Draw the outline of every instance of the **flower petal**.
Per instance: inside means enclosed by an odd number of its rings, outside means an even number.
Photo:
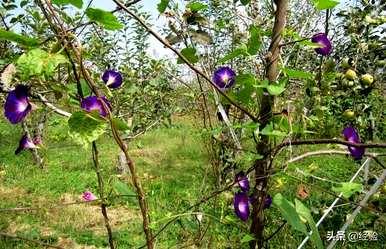
[[[331,42],[330,41],[325,33],[317,33],[319,34],[315,34],[311,39],[311,40],[313,43],[317,43],[323,46],[323,47],[315,49],[316,53],[326,56],[327,55],[331,52],[332,48]]]
[[[117,88],[121,86],[122,84],[122,77],[120,73],[116,71],[112,70],[106,70],[102,76],[102,79],[106,85],[107,87],[112,88]]]
[[[85,191],[82,196],[83,200],[89,202],[89,201],[93,201],[97,199],[97,198],[93,193],[89,191]]]
[[[212,80],[213,78],[213,81],[219,88],[224,89],[230,88],[235,82],[235,77],[236,75],[234,71],[229,67],[221,67],[215,71]]]
[[[38,148],[32,141],[28,139],[28,135],[25,133],[21,139],[19,143],[19,145],[15,152],[15,155],[18,155],[22,150],[27,149],[34,149]]]
[[[250,188],[249,183],[248,177],[247,177],[243,171],[239,172],[236,176],[236,180],[239,186],[243,192],[248,192]]]
[[[249,215],[249,199],[247,193],[243,192],[241,193],[235,193],[234,200],[234,207],[236,215],[242,220],[245,221],[248,219]]]
[[[361,141],[359,135],[359,134],[356,129],[351,126],[347,126],[343,131],[343,135],[346,141],[348,141],[354,143],[361,143]],[[352,157],[354,157],[354,159],[359,160],[361,159],[365,152],[365,148],[361,147],[358,147],[348,146],[348,148]]]
[[[101,116],[106,116],[107,114],[107,113],[103,107],[103,105],[100,99],[99,100],[97,96],[90,96],[83,99],[80,107],[88,112],[94,111],[94,110],[98,111]],[[102,98],[105,103],[109,108],[111,111],[111,106],[108,100],[104,97],[102,97]]]
[[[16,124],[22,121],[28,114],[31,110],[32,107],[28,99],[28,87],[23,85],[17,85],[15,89],[15,90],[9,92],[4,107],[4,113],[6,117],[12,124]]]
[[[343,131],[343,135],[347,141],[355,142],[358,143],[360,142],[359,137],[359,135],[355,128],[354,128],[351,126],[347,126]]]

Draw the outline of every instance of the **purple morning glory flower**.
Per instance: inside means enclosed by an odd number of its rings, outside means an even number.
[[[17,85],[15,89],[15,90],[9,92],[4,107],[4,113],[6,117],[12,124],[16,124],[22,121],[28,114],[31,111],[32,107],[28,99],[28,87],[24,85]]]
[[[226,89],[231,87],[235,82],[235,77],[236,75],[234,71],[229,67],[221,67],[215,71],[213,77],[213,82],[221,89]]]
[[[249,199],[247,193],[243,192],[239,193],[235,193],[234,198],[234,207],[236,215],[242,220],[245,221],[248,219],[249,215]]]
[[[272,203],[272,197],[269,195],[267,195],[265,199],[264,205],[264,209],[266,209],[270,207]]]
[[[37,146],[29,139],[28,138],[27,134],[24,134],[19,143],[19,145],[15,152],[15,155],[18,155],[22,150],[27,149],[35,149],[39,147]]]
[[[313,43],[317,43],[323,46],[324,47],[316,48],[315,50],[318,54],[326,56],[327,55],[331,52],[332,46],[330,41],[325,33],[317,33],[319,34],[315,34],[311,39],[311,40]]]
[[[122,82],[122,77],[120,73],[116,71],[112,70],[106,70],[102,76],[102,79],[105,83],[107,87],[112,88],[117,88],[121,86]]]
[[[361,143],[361,141],[358,133],[355,128],[351,127],[352,126],[347,126],[343,131],[343,135],[348,142],[357,143]],[[358,160],[362,158],[362,157],[365,152],[365,148],[361,147],[356,147],[348,146],[351,156]]]
[[[87,202],[93,201],[97,199],[97,198],[93,193],[89,191],[85,191],[82,196],[83,200]]]
[[[81,103],[81,108],[89,112],[96,110],[100,112],[99,113],[100,115],[105,117],[107,114],[107,113],[103,107],[103,105],[100,99],[99,100],[97,96],[91,96],[84,98]],[[111,111],[111,107],[109,101],[103,96],[102,98],[105,103],[109,108]]]
[[[249,186],[249,181],[247,177],[243,171],[239,172],[236,176],[236,181],[240,187],[243,192],[248,192],[250,187]]]

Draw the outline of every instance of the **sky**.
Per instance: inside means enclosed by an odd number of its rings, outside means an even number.
[[[141,0],[137,5],[143,5],[143,11],[148,12],[151,16],[150,23],[152,26],[152,28],[159,31],[166,24],[165,17],[159,15],[157,8],[157,6],[160,0]],[[150,47],[148,52],[152,55],[157,58],[168,57],[173,57],[173,54],[161,45],[160,42],[153,37],[149,38]],[[94,0],[92,6],[98,8],[105,10],[109,10],[110,11],[116,9],[116,4],[111,0]],[[177,0],[183,4],[184,0]],[[84,0],[84,6],[88,3]]]

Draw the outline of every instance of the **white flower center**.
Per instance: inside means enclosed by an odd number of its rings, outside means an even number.
[[[17,108],[18,112],[24,112],[27,108],[28,106],[28,102],[24,100],[23,100],[18,103],[18,107]]]
[[[221,78],[223,82],[227,83],[229,79],[229,76],[226,74],[224,74],[224,76],[223,74]]]
[[[106,84],[108,86],[114,83],[115,83],[115,77],[111,76],[110,75]]]
[[[243,204],[245,203],[240,202],[238,206],[240,212],[242,213],[246,213],[247,211],[247,205]]]

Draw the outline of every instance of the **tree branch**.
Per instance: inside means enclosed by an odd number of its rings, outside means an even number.
[[[166,47],[170,49],[172,51],[191,69],[202,77],[216,89],[219,93],[221,95],[226,99],[234,106],[240,110],[244,113],[254,121],[256,122],[258,120],[256,116],[248,111],[248,110],[238,104],[222,91],[209,77],[191,63],[176,49],[167,41],[164,39],[150,27],[145,23],[143,19],[138,16],[133,12],[126,7],[121,1],[117,0],[112,0],[127,13],[136,20],[151,34]]]
[[[55,106],[48,101],[43,95],[39,94],[37,94],[37,96],[43,104],[47,106],[47,107],[51,109],[58,114],[59,114],[66,117],[70,117],[72,114],[63,110],[60,109]]]

